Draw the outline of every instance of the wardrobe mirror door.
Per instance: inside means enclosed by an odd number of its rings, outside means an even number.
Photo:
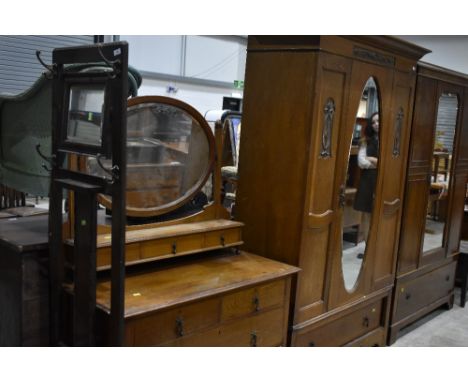
[[[428,179],[430,182],[428,193],[428,200],[424,233],[423,252],[427,252],[443,246],[443,242],[444,230],[447,217],[451,174],[451,169],[455,132],[458,110],[458,98],[456,94],[444,93],[440,96],[438,107],[432,160]]]
[[[346,179],[340,190],[340,205],[343,209],[342,234],[342,266],[344,283],[347,290],[352,291],[356,286],[356,282],[358,278],[366,252],[366,243],[370,227],[371,217],[374,203],[377,175],[379,151],[379,94],[377,84],[371,76],[365,84],[357,111],[352,139],[349,152]]]

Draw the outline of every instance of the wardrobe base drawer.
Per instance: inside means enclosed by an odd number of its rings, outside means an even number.
[[[456,265],[456,261],[448,264],[410,280],[401,282],[397,282],[395,292],[394,300],[396,304],[392,322],[396,323],[439,300],[453,293]]]
[[[328,318],[297,330],[293,329],[292,346],[343,346],[379,328],[383,328],[385,320],[383,316],[385,313],[384,302],[387,299],[382,299],[366,305],[340,317],[332,316]]]
[[[386,346],[386,339],[387,331],[384,327],[380,327],[370,332],[361,337],[346,344],[345,346],[354,347],[369,347]]]

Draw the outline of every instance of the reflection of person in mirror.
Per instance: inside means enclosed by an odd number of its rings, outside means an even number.
[[[376,112],[370,116],[367,126],[361,139],[358,155],[358,165],[361,169],[360,179],[354,202],[354,210],[362,211],[361,230],[364,236],[364,240],[367,242],[369,233],[371,214],[374,201],[377,176],[377,168],[379,152],[379,114]],[[360,253],[357,257],[362,258],[364,254]]]

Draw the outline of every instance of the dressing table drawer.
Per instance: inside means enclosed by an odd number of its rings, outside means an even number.
[[[219,346],[240,346],[244,347],[253,346],[280,346],[286,344],[286,332],[284,329],[285,315],[287,315],[287,308],[282,307],[256,315],[237,320],[233,320],[228,323],[224,324],[212,329],[172,341],[162,345],[167,346],[206,346],[210,347]]]
[[[233,245],[240,244],[242,240],[241,235],[241,229],[236,227],[229,229],[210,232],[205,234],[205,239],[204,248],[208,249],[209,248],[215,248]]]
[[[219,307],[220,303],[219,299],[212,299],[201,302],[195,303],[155,314],[152,314],[146,317],[139,318],[133,322],[128,323],[133,326],[134,338],[134,346],[150,346],[162,343],[192,334],[193,333],[211,326],[219,321]]]
[[[194,234],[192,235],[187,235],[176,238],[168,238],[145,242],[141,244],[141,258],[144,259],[155,258],[163,256],[168,256],[192,252],[203,249],[204,238],[204,234]]]
[[[227,295],[222,299],[221,318],[222,321],[226,321],[235,318],[263,311],[276,306],[284,305],[286,281],[284,280],[278,280],[278,281],[251,288]]]
[[[297,330],[293,333],[292,346],[342,346],[382,326],[382,322],[383,300],[379,300],[375,302],[358,309],[351,313],[321,325],[313,324],[310,325],[311,329],[307,327],[301,328]]]

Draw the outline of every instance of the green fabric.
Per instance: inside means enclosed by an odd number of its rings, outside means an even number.
[[[51,146],[52,96],[52,81],[44,72],[35,83],[26,91],[15,96],[0,96],[0,183],[19,191],[33,195],[42,196],[48,196],[50,179],[49,174],[43,167],[44,160],[37,153],[35,147],[40,143],[41,151],[46,156],[51,156]],[[96,71],[109,71],[109,67],[100,63],[91,63],[87,64],[75,64],[66,66],[64,70],[69,71],[91,72]],[[137,95],[139,87],[142,81],[141,77],[137,70],[129,66],[128,74],[129,80],[129,96],[133,97]]]

